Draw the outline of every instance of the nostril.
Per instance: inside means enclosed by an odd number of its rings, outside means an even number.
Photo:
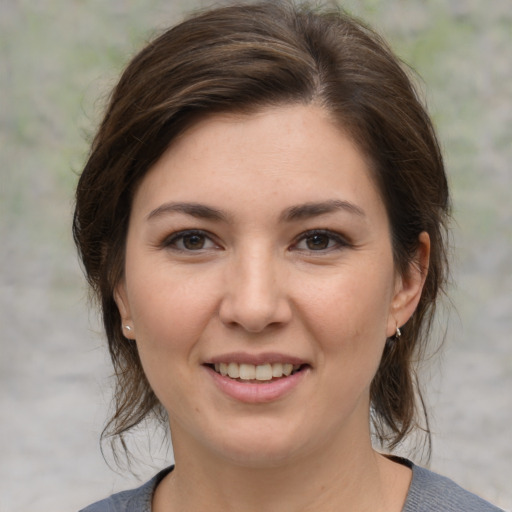
[[[224,325],[232,328],[237,327],[251,333],[259,333],[271,327],[275,328],[289,322],[292,316],[291,307],[280,287],[273,285],[265,285],[264,279],[251,278],[238,274],[231,279],[230,288],[220,303],[218,314]]]

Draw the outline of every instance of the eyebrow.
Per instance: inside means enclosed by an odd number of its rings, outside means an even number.
[[[289,207],[280,215],[280,220],[286,222],[291,222],[301,220],[339,211],[344,211],[361,217],[365,217],[364,211],[356,205],[347,201],[339,200],[330,200],[319,202],[312,202]],[[229,215],[221,210],[199,203],[179,202],[169,202],[162,205],[151,211],[147,217],[147,221],[172,213],[181,213],[202,219],[227,222],[229,219]]]
[[[228,215],[220,210],[199,203],[179,202],[169,202],[171,203],[166,203],[158,207],[149,213],[146,220],[151,220],[170,213],[181,213],[193,216],[193,217],[217,221],[228,221]]]
[[[351,202],[340,200],[327,200],[329,201],[307,203],[291,207],[286,209],[281,216],[281,219],[288,222],[310,218],[338,211],[344,211],[362,217],[366,216],[364,211],[359,207]]]

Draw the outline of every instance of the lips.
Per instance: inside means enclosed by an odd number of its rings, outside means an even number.
[[[206,360],[203,365],[219,390],[225,395],[239,402],[250,403],[266,403],[281,399],[294,391],[301,383],[306,381],[312,369],[311,364],[305,359],[289,354],[270,352],[255,354],[244,352],[233,352],[215,356]]]
[[[231,354],[214,358],[203,365],[216,387],[225,396],[239,403],[252,404],[268,403],[283,399],[299,387],[301,382],[306,382],[311,370],[311,365],[297,358],[277,354],[251,356],[246,354]]]
[[[302,364],[294,364],[290,362],[280,363],[282,362],[257,364],[245,363],[241,363],[233,362],[222,362],[213,364],[214,371],[222,376],[226,376],[232,379],[238,379],[242,381],[271,381],[274,379],[278,379],[289,376],[301,369]]]

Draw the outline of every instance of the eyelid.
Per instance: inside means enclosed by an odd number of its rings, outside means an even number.
[[[191,253],[199,253],[213,249],[217,249],[222,248],[213,234],[204,229],[185,229],[174,232],[164,238],[159,245],[163,248],[170,249],[178,252]],[[343,248],[353,246],[346,237],[339,233],[328,229],[313,229],[300,233],[295,239],[289,250],[295,250],[313,253],[324,253]],[[210,247],[194,250],[183,249],[176,246],[176,242],[188,235],[199,235],[204,237],[212,243],[215,247]],[[301,249],[297,247],[299,243],[314,235],[321,235],[329,237],[334,243],[333,246],[322,249],[314,250],[305,248]]]
[[[296,250],[312,253],[320,253],[320,254],[335,250],[353,246],[346,237],[339,233],[328,229],[313,229],[302,233],[296,238],[291,247],[291,249],[297,248],[297,245],[301,242],[305,240],[309,237],[316,235],[323,235],[328,237],[335,242],[335,246],[317,250],[305,249],[298,249]]]
[[[216,241],[214,235],[207,231],[200,229],[184,229],[172,233],[164,238],[160,244],[162,248],[170,249],[178,252],[189,253],[199,253],[213,249],[211,247],[195,250],[189,250],[180,248],[175,245],[176,242],[181,239],[188,235],[198,235],[203,236],[211,242],[216,248],[220,248],[220,244]]]

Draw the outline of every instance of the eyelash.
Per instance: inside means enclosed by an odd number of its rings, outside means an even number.
[[[195,236],[201,237],[205,243],[209,242],[217,247],[219,246],[214,242],[212,235],[205,231],[201,230],[186,230],[174,233],[163,241],[162,246],[166,248],[170,248],[177,251],[182,252],[190,253],[195,252],[200,252],[211,248],[206,248],[206,249],[202,247],[196,250],[179,247],[177,245],[179,241],[184,241],[186,237],[190,237]]]
[[[328,237],[328,244],[335,242],[330,246],[317,250],[308,248],[304,249],[297,249],[302,251],[324,253],[333,250],[342,249],[340,248],[350,247],[351,245],[345,238],[338,233],[329,230],[321,229],[314,229],[301,234],[296,240],[291,248],[297,248],[300,242],[305,241],[309,238],[316,236]]]
[[[315,229],[300,234],[292,245],[290,250],[296,249],[303,252],[320,253],[328,252],[346,247],[352,246],[345,238],[338,233],[323,229]],[[187,253],[200,252],[211,249],[213,247],[200,247],[196,249],[192,249],[184,247],[178,247],[178,243],[183,241],[188,237],[199,236],[205,245],[209,242],[218,248],[218,245],[215,243],[211,234],[202,230],[185,230],[173,234],[162,242],[162,246],[166,248],[170,248],[176,251]],[[326,237],[328,246],[319,249],[303,248],[298,247],[301,242],[306,241],[315,236]]]

